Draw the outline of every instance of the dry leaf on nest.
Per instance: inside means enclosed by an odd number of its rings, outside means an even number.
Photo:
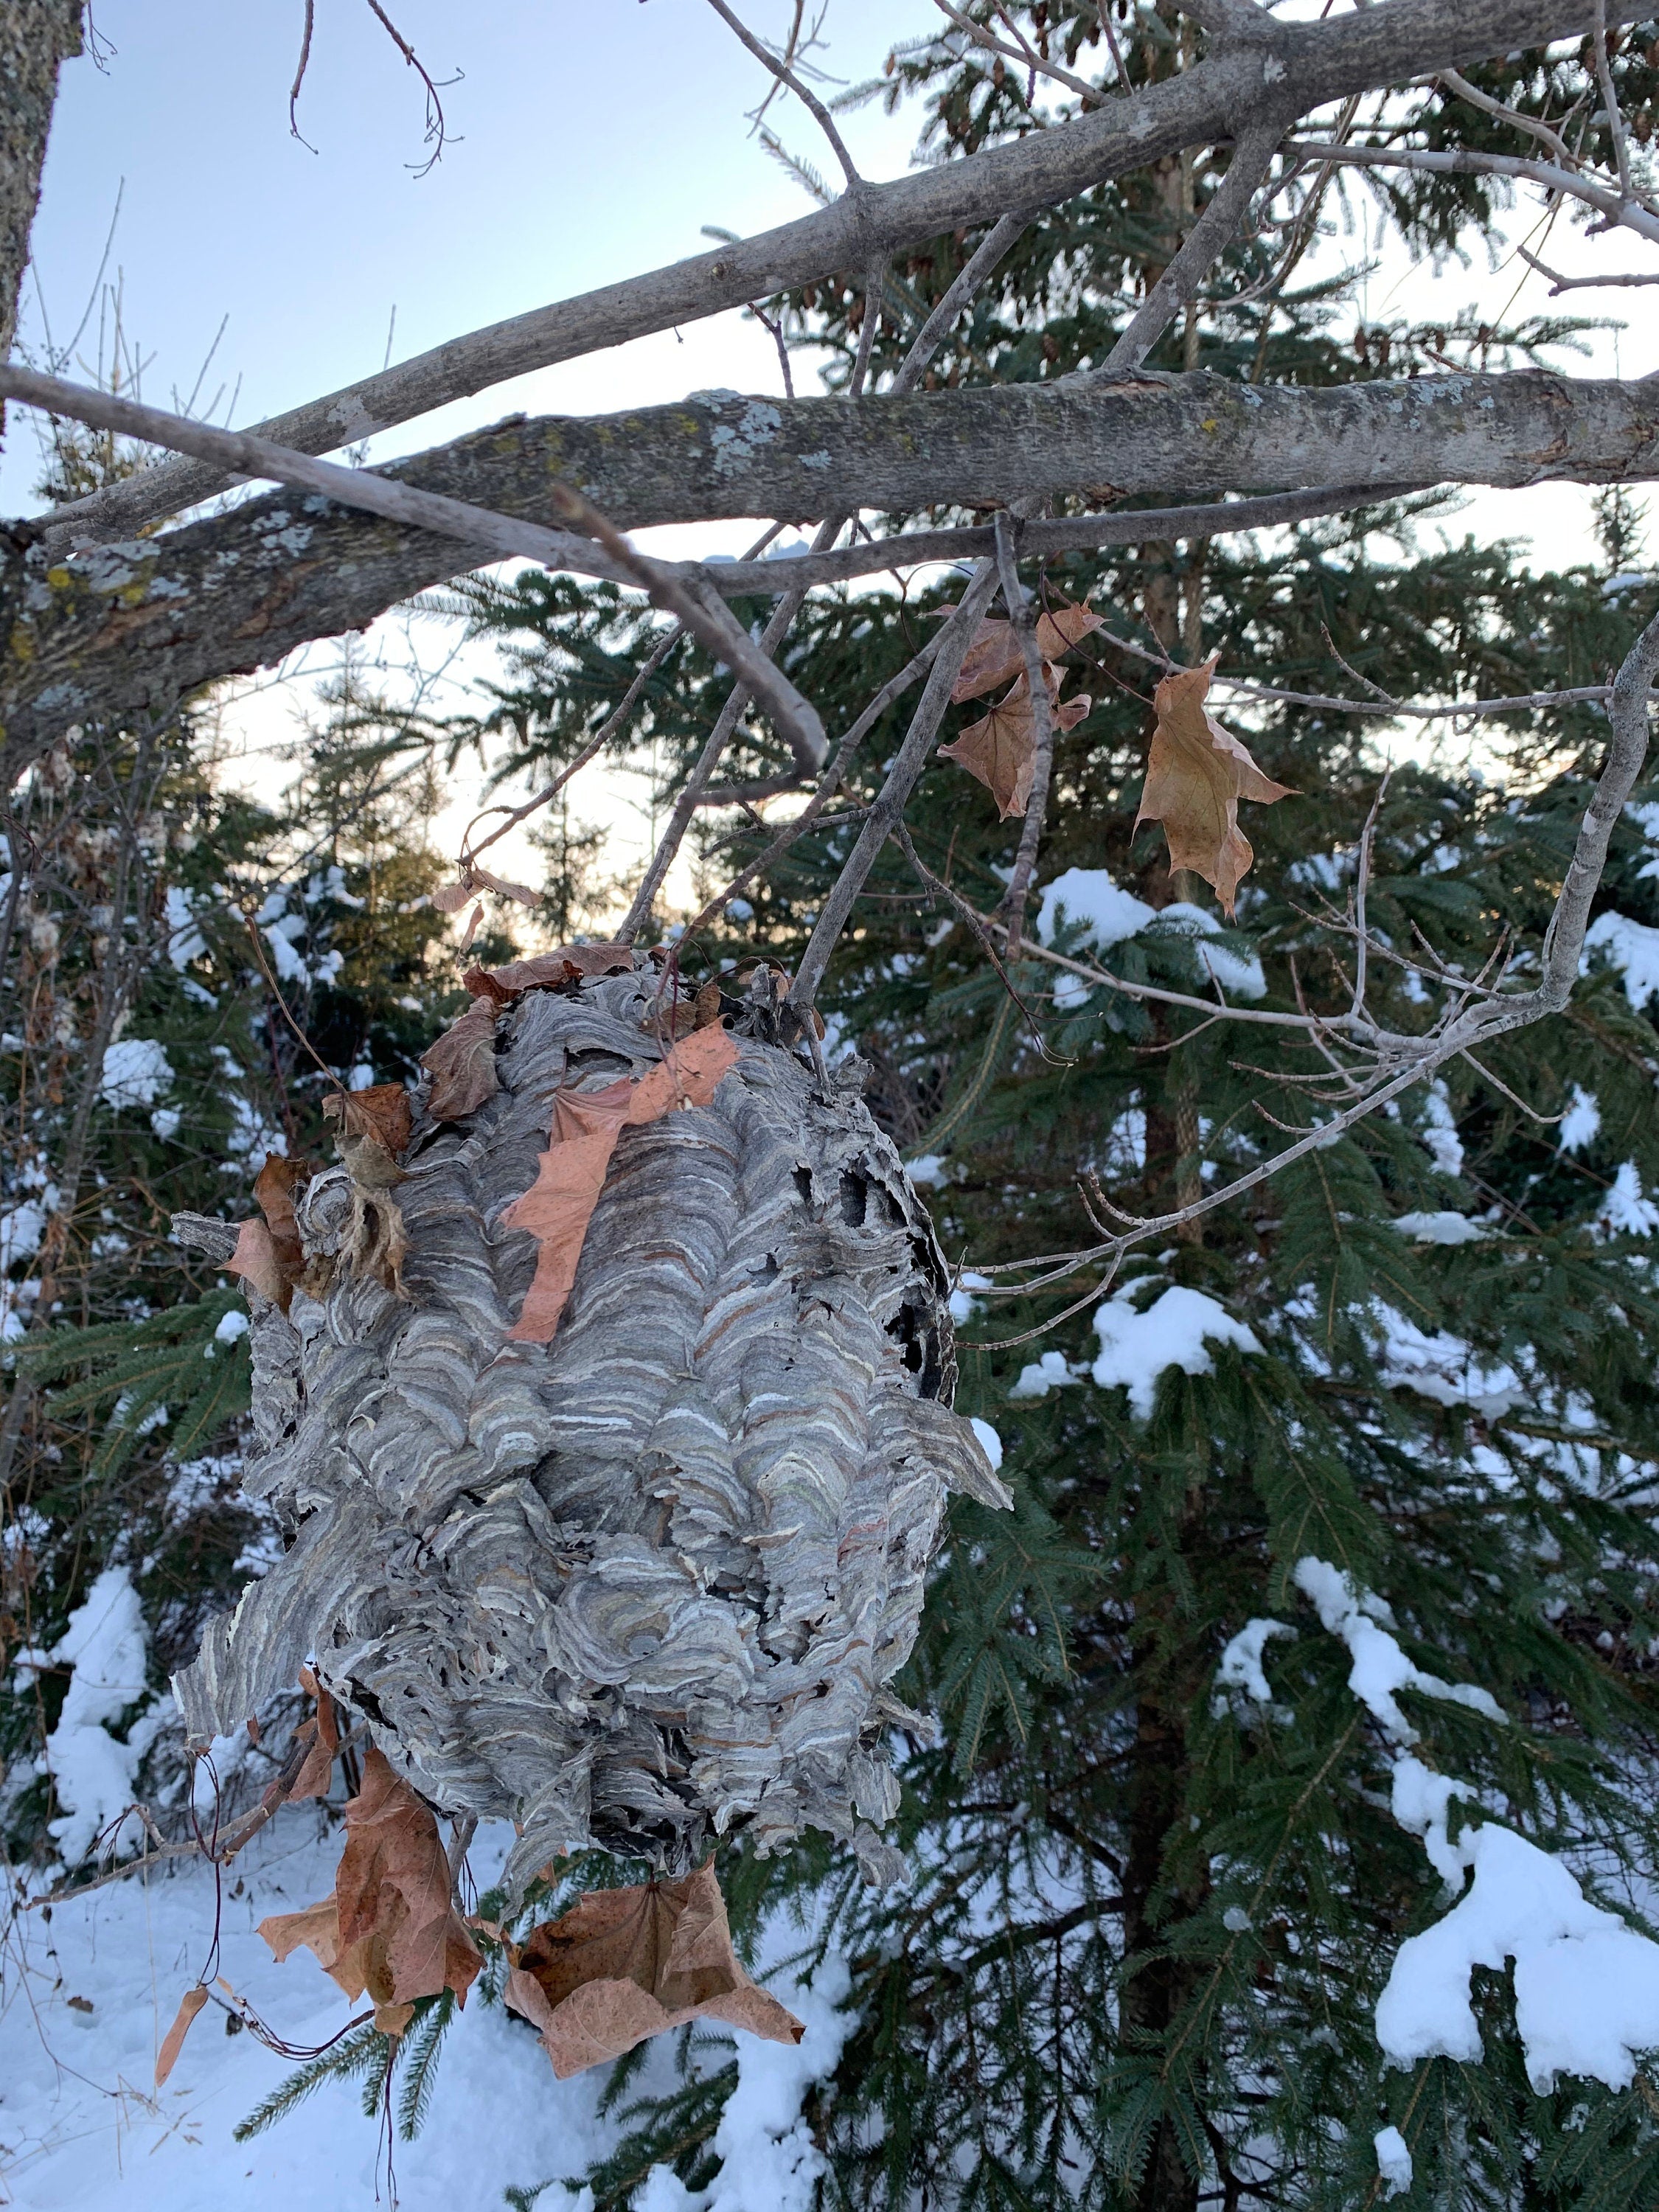
[[[301,1946],[310,1948],[349,1999],[368,1992],[375,2004],[375,2023],[385,2033],[401,2033],[413,2001],[450,1987],[462,2003],[482,1965],[481,1956],[453,1903],[447,1861],[434,1814],[374,1747],[364,1757],[362,1790],[344,1808],[347,1837],[332,1896],[300,1911],[266,1917],[258,1929],[280,1962]]]
[[[539,1242],[537,1268],[519,1319],[507,1334],[507,1341],[551,1342],[574,1280],[589,1220],[604,1186],[612,1153],[623,1128],[653,1121],[679,1104],[707,1106],[722,1077],[738,1061],[738,1047],[723,1028],[710,1025],[673,1047],[668,1057],[635,1084],[626,1079],[594,1092],[561,1089],[555,1094],[553,1125],[535,1182],[501,1215],[503,1226],[528,1230]]]
[[[532,906],[540,904],[540,894],[525,884],[497,877],[476,865],[465,870],[461,879],[455,884],[443,885],[431,893],[431,904],[441,912],[451,914],[459,912],[480,889]]]
[[[309,1667],[301,1668],[301,1685],[316,1703],[316,1712],[295,1729],[295,1741],[306,1742],[309,1747],[303,1764],[288,1796],[287,1802],[325,1796],[331,1784],[334,1760],[340,1747],[332,1697],[320,1689]]]
[[[515,997],[529,988],[564,984],[582,978],[632,970],[634,953],[630,945],[611,943],[563,945],[549,953],[491,969],[470,971]],[[476,991],[477,987],[469,978],[467,987]]]
[[[1253,848],[1237,825],[1237,805],[1240,798],[1271,804],[1294,792],[1262,774],[1246,748],[1205,707],[1218,655],[1198,667],[1177,671],[1159,682],[1153,696],[1157,717],[1136,828],[1144,819],[1162,821],[1167,834],[1170,868],[1190,868],[1212,886],[1228,918],[1234,915],[1237,886],[1253,863]]]
[[[394,1083],[370,1086],[361,1091],[332,1092],[323,1100],[324,1116],[339,1123],[337,1144],[353,1182],[369,1190],[388,1190],[403,1178],[398,1159],[410,1141],[412,1117],[410,1098],[403,1085]]]
[[[286,1309],[291,1291],[278,1262],[269,1228],[262,1217],[254,1216],[239,1224],[236,1247],[223,1265],[225,1273],[240,1277],[267,1299]]]
[[[1029,802],[1036,757],[1036,732],[1029,684],[1023,672],[1015,685],[981,720],[967,726],[952,744],[938,746],[938,757],[956,762],[988,787],[998,804],[1000,818],[1024,815]],[[1059,731],[1070,730],[1088,714],[1091,702],[1087,694],[1060,703],[1053,697],[1060,675],[1051,670],[1050,711]]]
[[[315,1169],[309,1160],[294,1160],[277,1154],[266,1157],[254,1182],[253,1194],[264,1218],[277,1263],[290,1285],[297,1282],[305,1267],[305,1258],[296,1218],[293,1194],[296,1186],[309,1180]]]
[[[433,1078],[427,1109],[434,1121],[459,1121],[474,1113],[498,1092],[499,1082],[495,1050],[496,1006],[489,994],[480,996],[422,1055],[420,1064]]]
[[[771,1994],[755,1984],[737,1959],[712,1861],[684,1880],[585,1893],[569,1911],[535,1929],[516,1954],[505,1993],[507,2005],[538,2027],[558,2077],[563,2079],[620,2056],[647,2038],[699,2018],[718,2021],[780,2043],[799,2043],[804,2027]]]
[[[157,2056],[155,2072],[155,2086],[158,2088],[164,2085],[177,2062],[191,2026],[208,2002],[209,1991],[205,1986],[198,1984],[186,1991]]]
[[[473,997],[489,1000],[492,1006],[497,1007],[512,1003],[516,994],[499,982],[489,972],[476,965],[464,972],[462,979],[464,987]]]

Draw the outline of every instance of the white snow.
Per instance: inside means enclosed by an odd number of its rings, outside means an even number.
[[[1270,1618],[1258,1618],[1250,1620],[1224,1646],[1217,1671],[1217,1683],[1222,1688],[1237,1689],[1259,1705],[1267,1706],[1273,1703],[1272,1688],[1264,1671],[1263,1659],[1266,1644],[1273,1638],[1294,1638],[1297,1632],[1290,1625]]]
[[[1479,2063],[1485,2053],[1470,2001],[1470,1975],[1475,1965],[1499,1970],[1512,1959],[1516,2021],[1529,2080],[1537,2094],[1548,2094],[1561,2073],[1589,2076],[1621,2091],[1634,2079],[1634,2053],[1659,2046],[1659,1948],[1589,1900],[1567,1868],[1505,1826],[1489,1821],[1465,1832],[1454,1849],[1474,1877],[1464,1896],[1438,1923],[1402,1943],[1376,2010],[1378,2042],[1391,2063],[1407,2069],[1428,2056],[1443,2055],[1465,2063]]]
[[[1445,1081],[1437,1078],[1429,1085],[1425,1103],[1421,1139],[1438,1172],[1455,1178],[1462,1174],[1464,1160],[1464,1148],[1457,1133]]]
[[[216,1909],[212,1869],[187,1861],[168,1875],[141,1875],[55,1908],[50,1926],[27,1911],[12,1921],[0,2031],[7,2203],[17,2212],[112,2205],[134,2212],[295,2212],[299,2206],[366,2212],[389,2202],[374,2120],[364,2118],[360,2083],[325,2081],[290,2116],[241,2145],[231,2130],[294,2069],[246,2033],[228,2036],[217,2003],[204,2009],[164,2089],[151,2090],[155,2056],[182,1996],[205,1967]],[[615,2148],[621,2128],[597,2113],[607,2069],[559,2082],[531,2029],[475,1993],[443,2040],[428,2118],[414,2142],[395,2142],[397,2199],[404,2212],[468,2212],[501,2205],[506,2188],[552,2183],[537,2199],[538,2212],[577,2212],[592,2199],[560,2184]],[[638,2201],[664,2212],[806,2212],[823,2161],[799,2114],[807,2088],[833,2068],[853,2018],[836,2010],[848,1984],[844,1964],[830,1959],[805,1990],[781,1978],[777,1992],[806,2025],[802,2045],[787,2048],[736,2035],[738,2084],[713,2143],[723,2163],[708,2196],[690,2198],[665,2167]],[[352,2009],[307,1952],[278,1966],[253,1929],[264,1915],[298,1908],[328,1893],[342,1846],[343,1833],[309,1806],[285,1809],[224,1876],[221,1960],[216,1971],[293,2043],[318,2046],[343,2027]],[[652,2045],[635,2090],[660,2094],[677,2087],[673,2038]],[[513,1838],[484,1829],[471,1852],[482,1888],[495,1874]],[[729,2051],[715,2043],[708,2058],[720,2064]]]
[[[72,1670],[58,1724],[46,1742],[46,1759],[63,1812],[48,1824],[64,1865],[73,1867],[88,1855],[95,1842],[130,1808],[143,1741],[122,1742],[106,1726],[144,1695],[147,1641],[138,1596],[125,1566],[114,1566],[98,1575],[82,1605],[71,1610],[64,1635],[49,1655],[18,1654],[20,1664],[70,1666]]]
[[[1595,1219],[1611,1234],[1649,1237],[1659,1224],[1659,1207],[1644,1195],[1640,1176],[1634,1163],[1627,1160],[1619,1167],[1613,1185],[1606,1194]]]
[[[47,1208],[40,1200],[27,1199],[0,1213],[0,1274],[8,1272],[15,1262],[32,1256],[38,1249],[49,1218]]]
[[[1044,887],[1036,923],[1039,940],[1046,945],[1052,943],[1061,915],[1084,933],[1086,941],[1103,951],[1134,936],[1156,916],[1158,909],[1116,885],[1108,870],[1070,868]]]
[[[1581,973],[1590,972],[1592,952],[1601,952],[1612,966],[1622,972],[1624,986],[1632,1007],[1639,1012],[1659,994],[1659,930],[1610,910],[1599,916],[1587,930],[1580,967]]]
[[[1410,2150],[1399,2130],[1391,2125],[1376,2134],[1374,2140],[1379,2178],[1388,2185],[1386,2194],[1389,2198],[1403,2193],[1410,2188],[1413,2179],[1413,2166]]]
[[[135,1037],[119,1040],[109,1045],[106,1053],[99,1096],[103,1103],[116,1109],[155,1105],[159,1097],[173,1086],[175,1074],[160,1041]]]
[[[1051,1389],[1066,1387],[1079,1382],[1086,1370],[1074,1369],[1063,1352],[1052,1351],[1044,1352],[1036,1362],[1026,1364],[1007,1393],[1011,1401],[1045,1399]]]
[[[970,1425],[986,1454],[994,1472],[1000,1471],[1003,1462],[1004,1448],[1000,1434],[989,1423],[977,1416],[970,1418]]]
[[[980,1310],[980,1302],[968,1294],[974,1291],[989,1289],[991,1285],[989,1278],[971,1270],[963,1270],[949,1297],[948,1308],[952,1323],[957,1327],[965,1326]]]
[[[1168,1289],[1143,1313],[1128,1303],[1139,1285],[1126,1285],[1097,1310],[1093,1322],[1102,1346],[1091,1371],[1099,1387],[1126,1386],[1133,1413],[1143,1420],[1152,1414],[1158,1377],[1172,1364],[1194,1376],[1213,1373],[1213,1360],[1206,1346],[1210,1340],[1233,1345],[1245,1353],[1260,1353],[1262,1348],[1253,1333],[1207,1294],[1179,1285]]]
[[[1429,1334],[1386,1302],[1379,1299],[1372,1301],[1370,1314],[1380,1330],[1379,1364],[1384,1383],[1392,1388],[1407,1388],[1444,1406],[1468,1404],[1490,1419],[1500,1418],[1526,1395],[1520,1376],[1507,1362],[1487,1367],[1464,1340],[1444,1330]]]
[[[1576,1083],[1572,1086],[1569,1104],[1559,1124],[1558,1139],[1560,1150],[1565,1152],[1577,1152],[1592,1142],[1600,1131],[1601,1116],[1596,1097]]]
[[[214,1333],[216,1341],[222,1343],[233,1343],[248,1332],[250,1323],[246,1314],[239,1309],[231,1309],[226,1312],[217,1325]]]
[[[738,2040],[738,2079],[713,2140],[713,2151],[723,2160],[720,2172],[707,2193],[692,2195],[667,2166],[654,2166],[639,2202],[644,2212],[812,2212],[817,2180],[829,2168],[800,2112],[808,2088],[832,2072],[854,2021],[838,2009],[850,1990],[850,1975],[843,1960],[831,1957],[807,1990],[780,1989],[779,1994],[802,2021],[806,2031],[799,2045],[784,2045],[740,2034]]]
[[[1214,939],[1224,927],[1212,913],[1188,902],[1176,902],[1159,909],[1117,886],[1108,870],[1073,868],[1055,878],[1043,890],[1036,924],[1040,942],[1051,945],[1062,918],[1082,933],[1085,942],[1103,951],[1152,928],[1194,939]],[[1266,994],[1266,978],[1258,958],[1216,944],[1198,943],[1195,947],[1201,963],[1224,989],[1243,997],[1258,1000]],[[1087,995],[1088,987],[1082,978],[1065,977],[1056,988],[1055,1000],[1062,1006],[1077,1003]]]
[[[1384,1602],[1358,1587],[1345,1571],[1310,1554],[1298,1561],[1291,1577],[1296,1586],[1312,1601],[1326,1630],[1344,1638],[1352,1658],[1348,1686],[1396,1744],[1410,1745],[1418,1738],[1398,1704],[1395,1693],[1405,1687],[1476,1711],[1503,1724],[1507,1717],[1490,1692],[1476,1685],[1451,1684],[1416,1667],[1389,1630],[1393,1622]]]
[[[942,1186],[945,1179],[944,1156],[930,1152],[906,1164],[906,1171],[912,1184],[917,1188],[937,1188]]]
[[[1457,1246],[1482,1239],[1489,1233],[1480,1223],[1454,1211],[1411,1212],[1395,1218],[1394,1224],[1398,1231],[1419,1243],[1443,1246]]]
[[[172,884],[166,892],[165,918],[167,933],[167,957],[175,970],[183,972],[193,960],[204,955],[207,950],[205,939],[195,921],[191,894],[180,886]]]

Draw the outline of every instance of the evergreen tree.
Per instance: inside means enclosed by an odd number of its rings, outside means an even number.
[[[1105,1279],[1082,1261],[1013,1297],[963,1284],[960,1402],[1002,1432],[1018,1507],[1007,1519],[957,1504],[910,1690],[946,1723],[941,1744],[915,1735],[900,1828],[916,1873],[909,1891],[873,1895],[828,1846],[768,1866],[734,1849],[721,1876],[750,1921],[785,1903],[853,1963],[857,2026],[811,2114],[829,2157],[826,2202],[1185,2212],[1200,2204],[1602,2207],[1659,2203],[1659,2086],[1527,2076],[1507,1973],[1474,1976],[1483,2057],[1387,2064],[1372,2015],[1401,1942],[1448,1909],[1435,1864],[1454,1844],[1410,1800],[1449,1777],[1627,1913],[1654,1875],[1655,1360],[1659,803],[1650,785],[1620,830],[1585,977],[1567,1015],[1466,1061]],[[1534,958],[1606,732],[1600,708],[1571,702],[1480,725],[1399,723],[1387,790],[1376,725],[1318,695],[1471,697],[1603,684],[1658,602],[1628,501],[1603,502],[1604,565],[1530,573],[1511,547],[1425,542],[1443,507],[1412,500],[1259,540],[1231,536],[1051,560],[1037,585],[1049,604],[1090,602],[1108,623],[1065,660],[1093,708],[1058,744],[1038,936],[1112,976],[1288,1015],[1347,1003],[1355,854],[1375,807],[1369,917],[1394,956],[1369,981],[1383,1018],[1419,1030],[1503,944],[1520,975]],[[1003,982],[937,880],[985,913],[1002,894],[1018,832],[950,762],[933,763],[907,817],[922,876],[890,844],[833,966],[823,1011],[872,1065],[871,1103],[927,1177],[947,1249],[982,1269],[1097,1247],[1099,1204],[1158,1214],[1232,1179],[1331,1110],[1304,1032],[1141,1002],[1026,957]],[[1220,153],[1098,189],[1034,222],[933,365],[939,381],[1049,378],[1100,361],[1224,169]],[[1547,359],[1571,325],[1361,326],[1357,271],[1311,264],[1310,223],[1244,241],[1152,361],[1265,385]],[[1249,815],[1256,860],[1231,928],[1137,812],[1158,676],[1218,649],[1227,677],[1297,695],[1229,708],[1263,768],[1297,795]],[[627,600],[527,578],[482,615],[530,654],[501,690],[525,759],[568,760],[661,632]],[[792,967],[904,723],[902,704],[871,735],[839,806],[678,957],[693,974],[761,955]],[[896,52],[876,93],[922,102],[924,154],[941,161],[1042,125],[1047,85],[949,31]],[[790,674],[843,728],[956,590],[820,596],[797,627]],[[1483,251],[1499,222],[1488,181],[1420,177],[1380,192],[1400,241],[1417,254]],[[630,744],[683,768],[718,711],[723,683],[690,650],[665,664]],[[1109,85],[1106,11],[1039,0],[971,14]],[[872,358],[888,370],[978,241],[946,237],[887,276]],[[1477,87],[1537,117],[1595,108],[1589,55],[1521,55],[1479,74]],[[773,305],[794,343],[827,345],[844,377],[866,307],[853,278]],[[1490,118],[1435,85],[1348,118],[1360,134],[1415,119],[1442,145],[1492,143]],[[1112,35],[1133,82],[1170,75],[1189,53],[1169,11],[1115,6]],[[693,2095],[678,2130],[648,2119],[688,2182],[698,2177],[719,2106]],[[1652,28],[1615,48],[1631,111],[1651,112]],[[750,831],[703,852],[710,889],[763,847]],[[1376,1633],[1400,1656],[1392,1706],[1360,1662]],[[777,766],[739,750],[735,777]]]

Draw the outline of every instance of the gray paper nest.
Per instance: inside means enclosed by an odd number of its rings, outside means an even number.
[[[700,1862],[710,1834],[746,1826],[766,1850],[812,1825],[854,1844],[872,1880],[893,1880],[902,1864],[876,1832],[898,1802],[883,1741],[905,1714],[889,1686],[913,1648],[946,1489],[1009,1503],[968,1422],[949,1410],[955,1376],[946,1272],[931,1225],[896,1152],[859,1097],[858,1063],[826,1093],[797,1054],[750,1034],[712,1103],[623,1132],[586,1238],[571,1298],[551,1344],[504,1343],[537,1264],[536,1239],[498,1220],[536,1178],[558,1086],[597,1090],[661,1060],[659,979],[641,970],[526,994],[501,1011],[495,1035],[500,1092],[464,1123],[434,1123],[419,1095],[398,1199],[409,1237],[402,1300],[371,1279],[337,1279],[319,1299],[296,1290],[289,1316],[251,1288],[254,1441],[242,1485],[272,1506],[292,1548],[208,1633],[175,1688],[192,1741],[233,1730],[312,1658],[320,1679],[436,1807],[520,1824],[507,1879],[515,1890],[554,1855],[591,1843],[677,1874]],[[308,1257],[337,1249],[352,1204],[346,1170],[332,1167],[306,1186],[296,1211]],[[181,1216],[179,1233],[226,1257],[226,1226]]]

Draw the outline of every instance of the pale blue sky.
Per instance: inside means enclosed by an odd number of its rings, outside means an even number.
[[[241,425],[380,368],[396,305],[395,358],[497,319],[703,250],[703,222],[749,232],[806,211],[811,202],[750,136],[744,112],[759,100],[767,80],[703,0],[392,0],[389,11],[436,77],[465,72],[443,95],[454,141],[424,179],[406,166],[422,161],[422,90],[362,0],[322,0],[299,121],[315,154],[289,136],[288,98],[302,24],[301,0],[96,0],[104,67],[87,57],[65,68],[35,234],[36,264],[55,333],[72,331],[96,271],[118,191],[124,195],[111,266],[124,277],[126,327],[150,356],[144,395],[160,405],[188,391],[222,317],[229,316],[208,387],[242,379],[235,419]],[[677,343],[671,336],[490,393],[393,435],[386,451],[409,450],[518,406],[602,408],[717,381],[772,388],[778,376],[769,341],[727,316]],[[878,71],[892,37],[932,12],[920,0],[832,0],[821,64],[854,78]],[[874,109],[848,122],[858,159],[877,177],[903,170],[915,124]],[[25,418],[0,469],[0,511],[25,508],[36,458]],[[788,140],[822,166],[825,156],[811,122],[791,104],[772,111]],[[750,0],[755,27],[781,33],[787,0]],[[41,336],[33,284],[26,297],[25,339]],[[709,371],[734,346],[747,374]]]

